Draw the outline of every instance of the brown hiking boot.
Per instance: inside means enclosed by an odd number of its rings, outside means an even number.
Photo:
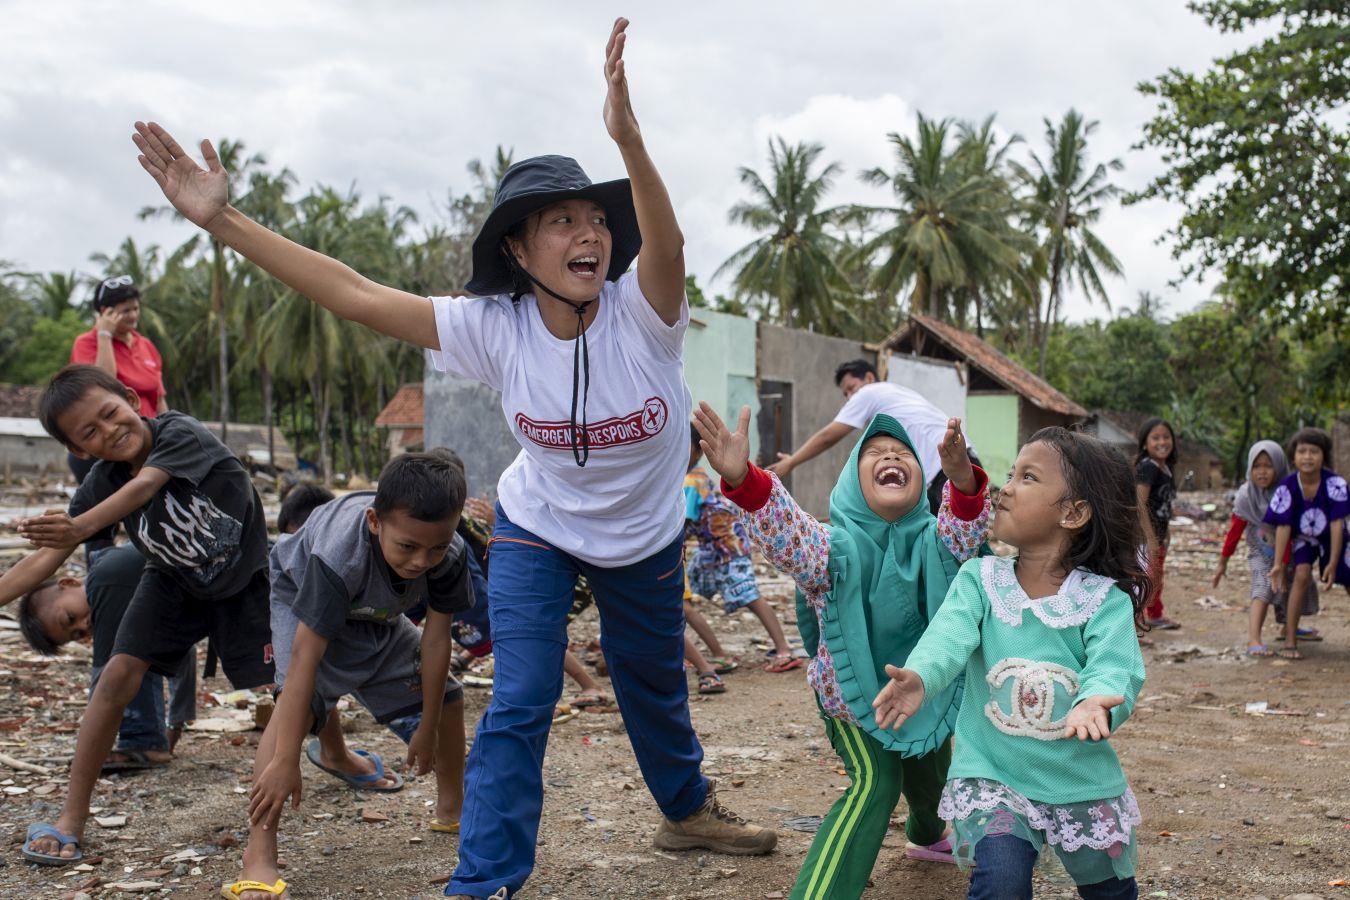
[[[668,850],[706,849],[715,852],[733,855],[762,855],[771,852],[777,844],[777,834],[773,830],[753,825],[717,802],[714,782],[710,781],[707,798],[702,806],[692,815],[678,822],[663,818],[653,842],[657,848]]]

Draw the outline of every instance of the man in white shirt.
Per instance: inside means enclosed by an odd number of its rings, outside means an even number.
[[[799,465],[825,452],[847,436],[865,427],[876,414],[885,413],[900,422],[911,438],[928,482],[928,498],[935,515],[941,503],[942,486],[947,480],[942,470],[937,448],[948,426],[949,417],[918,393],[904,386],[879,380],[874,366],[864,358],[841,363],[835,372],[835,381],[847,400],[833,422],[816,432],[793,454],[780,453],[778,462],[768,468],[783,478]],[[972,462],[979,466],[973,447],[967,446]]]

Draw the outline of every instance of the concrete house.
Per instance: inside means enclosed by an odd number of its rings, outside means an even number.
[[[881,343],[879,369],[887,380],[914,388],[949,415],[963,417],[968,438],[994,482],[999,484],[1015,459],[1018,450],[1038,429],[1053,425],[1068,426],[1082,422],[1090,416],[1087,410],[974,334],[926,315],[913,314]]]

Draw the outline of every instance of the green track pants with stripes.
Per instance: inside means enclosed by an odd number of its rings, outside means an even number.
[[[884,750],[881,744],[857,726],[823,716],[829,739],[852,782],[831,808],[816,835],[791,894],[791,900],[855,900],[863,894],[900,795],[904,793],[909,810],[906,828],[909,840],[923,846],[941,841],[944,825],[936,811],[952,755],[950,739],[936,750],[922,757],[906,758],[895,752]]]

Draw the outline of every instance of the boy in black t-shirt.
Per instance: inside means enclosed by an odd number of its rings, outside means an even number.
[[[66,511],[53,510],[18,522],[18,533],[40,548],[0,577],[0,605],[12,601],[49,579],[82,542],[122,524],[147,563],[81,725],[65,803],[55,823],[30,825],[22,853],[31,861],[46,865],[69,865],[83,858],[79,846],[98,772],[113,743],[124,708],[137,691],[146,670],[172,676],[185,653],[201,638],[213,638],[226,674],[236,688],[251,688],[274,681],[267,603],[267,533],[261,503],[243,466],[216,437],[191,417],[173,411],[149,420],[138,415],[136,395],[97,367],[73,365],[58,371],[39,399],[39,417],[45,429],[77,455],[98,459]]]

